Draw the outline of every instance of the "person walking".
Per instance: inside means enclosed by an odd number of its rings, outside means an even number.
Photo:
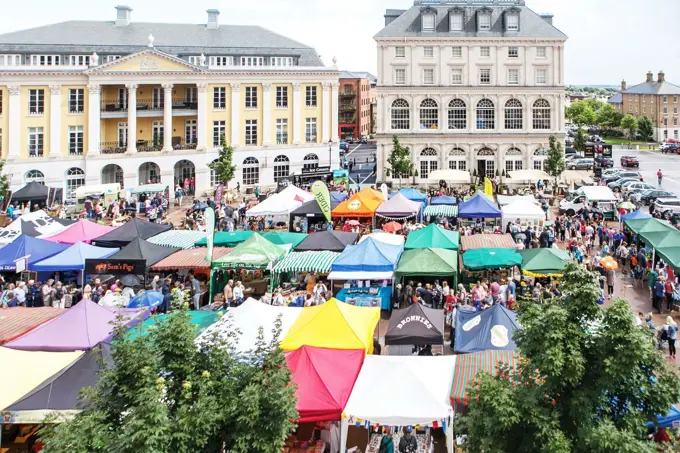
[[[52,294],[53,300],[53,306],[56,308],[65,308],[65,298],[66,294],[60,281],[57,281],[54,286],[54,290]]]
[[[196,310],[200,310],[200,299],[201,293],[200,288],[200,284],[193,274],[189,274],[190,290],[194,308]]]
[[[678,327],[677,323],[673,320],[671,316],[666,316],[666,322],[665,329],[667,330],[667,334],[669,347],[669,354],[670,358],[675,359],[676,357],[676,348],[675,344],[677,337],[677,333]]]
[[[658,186],[661,187],[662,185],[663,174],[661,169],[659,169],[657,173],[658,182]]]
[[[655,306],[658,310],[661,315],[663,312],[663,304],[665,288],[664,287],[664,280],[663,276],[659,276],[654,286],[654,292]]]
[[[606,281],[608,289],[608,298],[612,300],[614,290],[615,278],[615,271],[612,269],[610,269],[606,271]]]
[[[673,312],[674,305],[673,294],[675,290],[675,286],[673,282],[669,277],[664,284],[664,289],[668,312]]]

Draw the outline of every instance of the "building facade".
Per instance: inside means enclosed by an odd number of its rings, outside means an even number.
[[[338,165],[338,70],[324,66],[314,49],[260,27],[219,25],[217,10],[209,10],[206,25],[132,23],[130,7],[118,7],[115,22],[71,21],[8,34],[0,35],[0,146],[13,191],[34,180],[55,187],[63,187],[68,198],[80,185],[118,182],[129,188],[152,181],[169,184],[195,176],[197,193],[203,193],[218,182],[208,165],[216,159],[224,142],[234,147],[235,181],[244,186],[269,185],[307,168]]]
[[[552,16],[537,14],[525,6],[524,0],[485,1],[477,0],[416,0],[409,10],[388,10],[385,15],[385,28],[375,36],[378,48],[378,181],[388,180],[385,172],[394,134],[411,149],[413,162],[418,172],[417,182],[424,184],[432,170],[452,169],[476,172],[480,176],[521,169],[543,169],[549,136],[564,134],[564,45],[567,37],[552,25]]]
[[[659,72],[655,81],[653,72],[648,72],[644,83],[628,88],[626,81],[622,81],[621,91],[610,98],[609,102],[623,115],[630,114],[638,118],[646,117],[650,119],[654,126],[654,140],[661,142],[669,139],[680,140],[679,111],[680,87],[666,81],[664,72]]]
[[[341,139],[346,139],[350,138],[355,139],[372,134],[372,107],[376,100],[375,77],[368,73],[360,73],[343,71],[340,73],[339,110],[339,135]]]

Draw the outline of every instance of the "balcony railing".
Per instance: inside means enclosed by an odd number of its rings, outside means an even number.
[[[100,154],[121,154],[126,152],[127,148],[127,142],[119,141],[112,142],[100,142]]]
[[[342,104],[339,106],[339,110],[342,112],[351,112],[356,111],[356,106],[353,104]]]
[[[339,96],[342,98],[352,98],[356,97],[356,92],[345,92],[347,91],[339,93]]]
[[[157,99],[137,99],[136,106],[136,111],[164,111],[164,102]],[[127,100],[101,100],[101,112],[128,112],[128,104]],[[172,110],[198,110],[198,101],[181,99],[172,99]]]
[[[137,152],[154,152],[161,151],[163,147],[163,139],[157,139],[152,141],[142,140],[137,140]]]
[[[197,149],[197,139],[194,137],[191,141],[187,141],[183,139],[178,143],[173,143],[173,150]]]
[[[339,123],[342,124],[355,124],[356,122],[356,117],[340,117],[339,119]]]

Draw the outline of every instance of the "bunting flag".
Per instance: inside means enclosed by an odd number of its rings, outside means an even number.
[[[330,222],[331,220],[331,203],[330,194],[328,188],[324,182],[319,180],[312,184],[311,191],[315,198],[325,218]]]
[[[484,192],[486,195],[493,196],[493,187],[491,182],[489,178],[485,176],[484,181]]]

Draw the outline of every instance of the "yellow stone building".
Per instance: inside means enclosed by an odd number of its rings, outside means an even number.
[[[338,167],[338,69],[325,67],[314,49],[261,27],[220,25],[217,10],[208,10],[208,22],[202,25],[131,22],[131,8],[118,5],[116,21],[71,21],[0,35],[0,146],[13,191],[34,180],[63,189],[68,199],[80,185],[118,182],[129,188],[152,181],[173,186],[177,181],[195,176],[198,194],[206,191],[218,182],[207,165],[216,159],[224,137],[234,149],[234,162],[237,166],[236,182],[244,186],[265,186],[318,167]]]

